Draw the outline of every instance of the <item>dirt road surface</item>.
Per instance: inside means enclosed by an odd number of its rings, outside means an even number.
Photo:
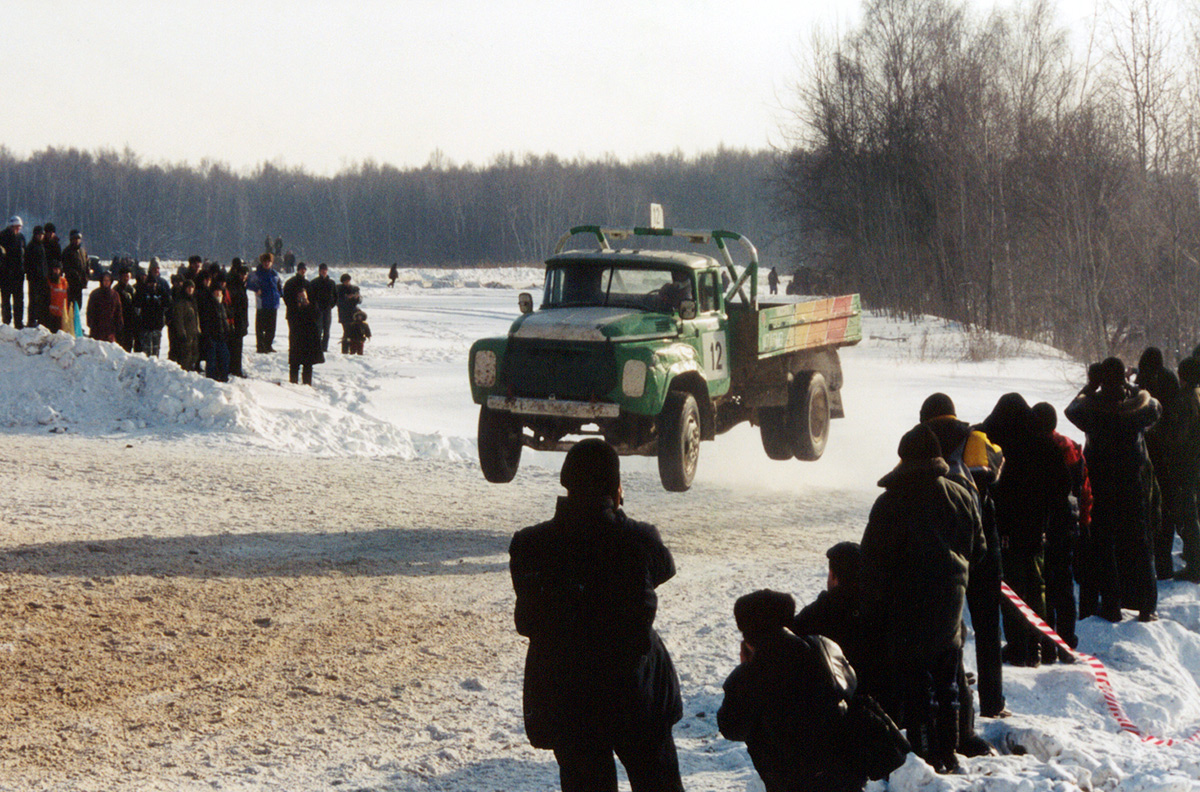
[[[0,790],[351,789],[552,789],[557,780],[551,755],[528,748],[521,724],[520,695],[525,643],[514,631],[506,548],[513,529],[548,518],[560,489],[552,471],[527,467],[510,486],[487,485],[473,464],[252,455],[141,440],[21,435],[0,438],[0,525]],[[739,762],[717,751],[714,718],[722,679],[735,662],[736,642],[730,609],[737,595],[762,586],[781,587],[809,600],[823,583],[823,550],[835,541],[858,536],[869,503],[836,491],[801,503],[789,493],[696,489],[685,495],[667,495],[651,476],[626,479],[628,513],[657,523],[675,555],[680,574],[661,589],[659,628],[675,657],[688,705],[678,732],[683,765],[715,789],[746,788]]]

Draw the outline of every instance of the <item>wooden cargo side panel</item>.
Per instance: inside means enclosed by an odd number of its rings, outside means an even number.
[[[861,307],[859,294],[852,294],[797,303],[763,307],[758,314],[758,356],[762,358],[829,345],[841,346],[854,344],[861,340]]]

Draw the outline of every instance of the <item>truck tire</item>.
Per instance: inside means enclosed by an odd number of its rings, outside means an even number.
[[[827,443],[830,423],[830,402],[828,389],[824,376],[819,372],[806,372],[796,377],[791,386],[787,411],[787,433],[795,458],[806,461],[815,461],[821,457]]]
[[[695,399],[691,394],[683,391],[673,391],[668,394],[662,411],[658,418],[658,465],[662,484],[667,491],[682,492],[689,489],[697,468],[701,439],[701,431],[699,410]]]
[[[791,442],[787,432],[787,410],[783,407],[763,407],[758,409],[758,420],[762,444],[767,456],[773,460],[791,460],[794,455]]]
[[[478,426],[478,449],[480,465],[486,480],[493,483],[508,483],[514,478],[518,470],[523,445],[521,424],[508,413],[492,410],[485,405],[481,405]]]

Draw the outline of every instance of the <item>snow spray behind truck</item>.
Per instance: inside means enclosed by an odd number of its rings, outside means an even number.
[[[624,455],[657,456],[661,480],[667,491],[686,491],[693,481],[702,443],[746,420],[759,427],[764,449],[771,459],[817,460],[826,446],[831,418],[843,418],[841,391],[843,380],[838,348],[861,341],[861,308],[858,294],[773,304],[758,303],[758,252],[749,240],[733,231],[656,228],[615,229],[589,225],[570,228],[547,261],[541,305],[534,311],[531,294],[519,295],[520,314],[506,336],[481,339],[472,344],[468,366],[473,399],[480,407],[477,448],[485,479],[502,484],[515,478],[523,447],[566,452],[581,436],[601,436]],[[642,249],[650,238],[679,240],[691,246],[713,246],[718,257],[682,249]],[[595,238],[595,248],[565,250],[568,241],[581,234]],[[744,260],[735,264],[729,245],[739,245]],[[610,241],[632,246],[615,249]]]

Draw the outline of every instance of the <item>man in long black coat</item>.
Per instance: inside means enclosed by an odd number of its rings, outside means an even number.
[[[1084,453],[1092,486],[1092,549],[1100,616],[1114,622],[1122,620],[1121,607],[1139,610],[1139,620],[1156,620],[1157,592],[1150,521],[1151,468],[1143,434],[1160,418],[1161,406],[1147,391],[1135,389],[1126,382],[1124,362],[1112,356],[1090,370],[1088,384],[1064,411],[1064,415],[1087,436]],[[1081,592],[1080,615],[1097,612],[1093,592],[1085,598]]]
[[[864,620],[881,640],[900,687],[906,730],[914,751],[941,773],[957,769],[959,695],[957,679],[962,653],[962,616],[970,565],[981,561],[986,549],[979,509],[974,497],[960,484],[945,477],[950,472],[933,431],[920,424],[902,437],[899,447],[900,464],[878,482],[885,490],[874,503],[861,541]]]
[[[624,766],[633,792],[681,791],[682,787],[671,726],[683,716],[677,676],[665,646],[653,628],[657,605],[655,588],[675,575],[673,559],[654,526],[629,519],[620,508],[622,500],[617,453],[605,442],[594,437],[576,444],[566,456],[560,477],[568,496],[559,499],[553,520],[517,531],[510,545],[510,569],[516,596],[515,620],[517,631],[530,639],[525,668],[524,711],[526,732],[533,747],[554,750],[563,792],[616,792],[614,751]]]

